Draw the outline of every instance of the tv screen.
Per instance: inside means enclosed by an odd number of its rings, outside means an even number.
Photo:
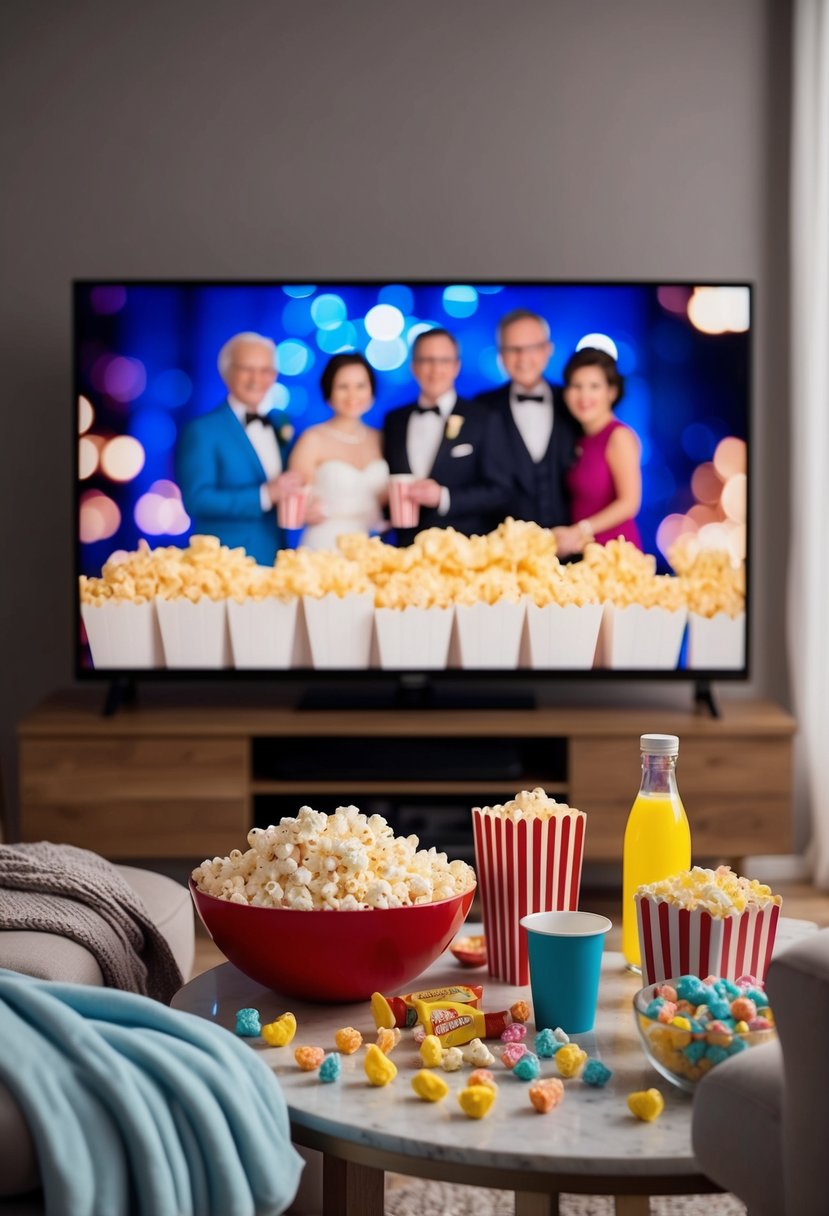
[[[551,672],[716,678],[747,676],[746,584],[752,292],[748,284],[652,282],[81,282],[74,285],[78,673],[93,676],[157,672]]]

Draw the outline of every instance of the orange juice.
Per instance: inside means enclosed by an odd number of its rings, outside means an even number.
[[[629,815],[625,832],[623,854],[623,910],[622,947],[625,960],[629,967],[638,969],[641,961],[634,894],[640,885],[654,882],[691,868],[691,844],[689,823],[677,788],[675,770],[678,742],[676,736],[646,735],[641,737],[642,759],[642,783]]]

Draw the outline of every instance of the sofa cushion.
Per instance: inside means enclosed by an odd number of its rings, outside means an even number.
[[[698,1085],[694,1097],[692,1128],[693,1150],[704,1173],[726,1190],[734,1193],[745,1203],[753,1216],[780,1216],[785,1211],[782,1170],[782,1142],[783,1062],[779,1043],[775,1041],[752,1049],[723,1062],[709,1072]]]

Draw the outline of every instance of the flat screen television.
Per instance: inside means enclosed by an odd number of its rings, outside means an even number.
[[[74,284],[74,363],[76,615],[76,671],[81,678],[284,675],[293,676],[463,675],[741,679],[748,677],[749,432],[751,408],[751,287],[741,282],[327,281],[308,283],[260,281],[79,281]]]

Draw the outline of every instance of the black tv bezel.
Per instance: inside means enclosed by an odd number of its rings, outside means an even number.
[[[755,282],[751,280],[680,279],[669,276],[645,279],[499,278],[472,276],[432,278],[404,276],[377,278],[316,276],[319,281],[332,286],[382,287],[393,282],[425,287],[467,282],[474,284],[520,287],[708,287],[737,287],[749,290],[749,308],[746,439],[746,471],[748,487],[746,510],[746,554],[745,655],[742,669],[611,669],[449,668],[424,671],[420,668],[317,669],[312,667],[237,671],[233,668],[95,668],[82,665],[80,598],[78,594],[80,571],[80,542],[78,527],[81,491],[76,405],[80,394],[78,293],[96,286],[147,287],[278,287],[290,282],[314,282],[314,277],[241,279],[203,278],[76,278],[71,281],[72,399],[70,411],[73,485],[71,518],[74,574],[72,624],[73,669],[76,681],[111,684],[119,681],[257,683],[275,680],[283,684],[398,684],[403,677],[450,685],[474,681],[503,684],[575,681],[588,684],[603,681],[708,684],[712,682],[746,683],[751,680],[752,584],[753,455]]]

